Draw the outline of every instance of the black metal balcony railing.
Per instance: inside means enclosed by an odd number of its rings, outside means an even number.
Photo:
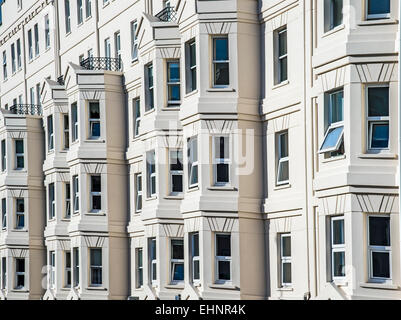
[[[65,84],[64,80],[64,76],[62,75],[57,78],[57,82],[61,85],[64,85]]]
[[[98,57],[89,57],[89,58],[82,60],[80,64],[81,66],[82,67],[88,70],[103,70],[116,71],[120,71],[121,69],[121,60],[120,58]]]
[[[156,15],[157,18],[165,22],[176,21],[176,13],[172,6],[167,6],[161,11],[157,14]]]
[[[42,109],[40,105],[28,104],[15,104],[17,105],[13,105],[10,107],[10,111],[15,114],[24,115],[36,115],[41,116],[42,114]]]

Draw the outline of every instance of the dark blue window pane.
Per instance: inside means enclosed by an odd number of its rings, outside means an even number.
[[[389,88],[387,87],[375,87],[373,88],[368,88],[368,115],[369,117],[384,116],[388,116],[389,114]]]
[[[368,3],[368,13],[369,15],[384,14],[390,13],[390,0],[369,0]]]
[[[390,246],[390,218],[388,217],[369,217],[369,244],[372,246]]]
[[[178,281],[183,281],[184,279],[184,265],[182,264],[175,264],[174,267],[174,271],[173,280]]]
[[[214,60],[228,60],[228,39],[226,38],[218,38],[214,39],[215,43],[214,54]]]
[[[92,126],[92,136],[95,137],[99,137],[100,135],[100,123],[96,122],[97,123],[93,123]]]
[[[372,129],[372,138],[371,147],[374,148],[388,148],[389,134],[389,128],[388,124],[373,124]]]

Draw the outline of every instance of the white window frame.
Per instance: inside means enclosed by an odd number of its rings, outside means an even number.
[[[136,192],[135,201],[135,213],[138,213],[142,211],[143,201],[143,192],[142,175],[141,173],[137,173],[134,177],[135,181],[135,194]],[[139,202],[141,205],[140,209],[139,207]],[[139,191],[139,187],[140,185],[140,189]]]
[[[232,140],[230,136],[228,135],[213,135],[212,138],[212,144],[213,166],[213,182],[214,186],[226,186],[231,184],[231,164],[232,162],[230,157],[232,152],[231,153],[232,145],[231,147]],[[228,155],[224,155],[225,157],[226,158],[221,158],[216,155],[216,140],[221,138],[225,138],[225,144],[227,140],[228,142]],[[227,182],[218,182],[217,179],[217,165],[220,164],[228,165],[228,178],[229,178]]]
[[[391,137],[390,130],[390,88],[388,84],[375,84],[373,85],[367,85],[365,89],[366,112],[367,124],[366,122],[367,128],[367,146],[369,151],[373,151],[388,150],[390,149],[390,141]],[[370,88],[388,88],[389,98],[389,107],[388,105],[389,115],[387,116],[369,116],[369,103],[368,92]],[[371,147],[372,143],[373,125],[377,124],[387,124],[389,128],[389,135],[388,144],[387,148],[375,148]]]
[[[133,61],[137,61],[138,59],[138,39],[136,33],[138,29],[138,24],[137,20],[135,20],[131,22],[131,46],[132,44],[131,53],[131,60]]]
[[[184,178],[183,175],[184,166],[183,163],[183,153],[182,149],[169,149],[169,189],[170,195],[175,196],[182,194],[184,190],[183,187]],[[171,164],[173,163],[173,159],[172,154],[174,154],[175,153],[181,153],[181,157],[179,160],[181,161],[182,169],[183,170],[171,170]],[[182,190],[181,192],[177,192],[173,191],[173,176],[181,176],[182,178]]]
[[[26,263],[25,258],[15,258],[14,260],[15,266],[14,271],[15,269],[15,282],[14,289],[17,290],[23,290],[26,286]],[[18,272],[17,269],[17,260],[23,260],[24,262],[24,272]],[[24,278],[24,286],[17,286],[18,282],[18,276],[23,276]]]
[[[174,270],[176,265],[178,265],[182,264],[184,269],[185,267],[184,262],[184,258],[182,259],[174,259],[173,256],[173,246],[172,242],[175,240],[177,240],[182,241],[183,255],[184,253],[184,239],[182,238],[170,238],[170,280],[171,284],[177,284],[184,283],[184,280],[174,280]]]
[[[230,42],[227,34],[225,35],[216,35],[212,36],[212,73],[213,71],[212,78],[212,87],[215,88],[226,88],[230,86],[230,50],[229,46]],[[218,39],[222,39],[224,38],[228,39],[227,40],[227,50],[228,60],[216,60],[215,57],[215,40]],[[220,85],[222,84],[216,84],[216,66],[217,64],[221,64],[225,62],[228,66],[228,84]]]
[[[84,15],[83,10],[83,0],[77,0],[77,22],[78,26],[82,24],[84,19],[83,20]]]
[[[73,192],[73,199],[74,203],[73,206],[73,210],[74,214],[79,213],[79,177],[78,175],[74,175],[72,178]]]
[[[48,152],[53,151],[54,149],[54,119],[53,114],[47,117],[47,125],[48,143]],[[51,124],[51,132],[50,129],[50,122]]]
[[[89,248],[89,267],[90,271],[89,276],[89,281],[90,287],[102,287],[104,279],[103,278],[103,263],[102,258],[103,260],[103,255],[102,248],[97,247],[95,248]],[[101,264],[99,265],[94,265],[91,258],[91,251],[93,250],[99,250],[100,252]],[[92,283],[92,274],[94,270],[100,270],[101,279],[101,283]]]
[[[157,241],[155,237],[151,238],[148,238],[149,251],[149,279],[151,284],[154,285],[157,283]],[[156,256],[154,257],[152,257],[152,249],[153,243],[155,246],[155,252]],[[156,274],[155,279],[153,279],[153,274]]]
[[[25,167],[25,159],[24,155],[25,153],[25,149],[24,140],[22,139],[16,139],[14,140],[15,144],[15,170],[23,170]],[[23,152],[21,153],[17,153],[17,141],[22,141],[23,148]],[[18,160],[21,156],[22,157],[24,162],[24,166],[22,167],[18,167]]]
[[[134,138],[138,137],[139,135],[139,131],[141,119],[140,100],[139,96],[138,98],[133,99],[133,107],[134,117]],[[139,109],[139,114],[138,112]]]
[[[89,139],[96,140],[101,138],[101,113],[100,102],[98,101],[89,101],[88,104],[88,113],[89,131]],[[99,114],[99,118],[91,118],[90,115],[91,114],[90,109],[92,103],[94,103],[98,105]],[[93,130],[92,130],[95,124],[99,123],[99,136],[94,136],[93,134]]]
[[[292,277],[292,269],[293,271],[292,264],[292,256],[284,256],[283,249],[284,249],[283,242],[283,238],[289,237],[290,238],[291,250],[291,255],[292,253],[292,244],[291,233],[281,233],[280,235],[279,233],[280,245],[280,283],[281,287],[292,287],[292,283],[284,282],[284,271],[283,273],[284,268],[284,264],[288,264],[288,262],[291,266],[291,281],[293,280]]]
[[[191,270],[192,282],[196,284],[200,282],[201,277],[201,273],[200,268],[201,268],[200,259],[200,233],[198,232],[192,232],[194,233],[190,233],[190,238],[191,248],[190,246],[191,254]],[[195,257],[194,253],[195,249],[194,248],[194,238],[196,234],[198,237],[198,247],[199,253]],[[195,263],[197,262],[199,266],[199,278],[195,278]]]
[[[56,255],[55,251],[49,251],[49,286],[51,289],[55,289],[56,285]]]
[[[72,267],[71,251],[65,251],[64,254],[64,287],[66,288],[70,288],[72,284]],[[68,274],[70,274],[70,282],[68,285]],[[68,265],[67,261],[68,262],[69,260],[69,268]],[[68,260],[68,255],[69,255],[69,259]]]
[[[343,282],[346,276],[346,272],[344,271],[345,276],[335,276],[334,273],[334,257],[335,253],[339,252],[343,252],[345,257],[345,248],[346,250],[345,243],[345,219],[343,215],[339,216],[334,216],[330,218],[330,238],[331,254],[330,252],[331,260],[331,277],[333,281],[337,282]],[[344,221],[343,222],[344,230],[343,229],[344,235],[344,243],[342,244],[334,244],[334,221],[338,221],[340,220]]]
[[[187,139],[187,153],[189,153],[188,164],[188,185],[190,189],[198,186],[199,180],[199,173],[198,156],[199,158],[198,149],[198,136],[193,136]],[[192,184],[191,182],[195,166],[197,169],[197,182]],[[194,156],[194,151],[193,153],[194,147],[194,141],[196,141],[196,154],[197,156],[195,160]]]
[[[166,79],[167,79],[166,83],[167,97],[167,106],[170,107],[175,107],[180,105],[181,103],[181,89],[180,64],[180,60],[178,59],[171,59],[173,60],[168,60],[166,61],[167,71]],[[178,64],[179,76],[179,77],[178,81],[172,81],[170,78],[170,65],[172,64]],[[178,86],[180,93],[180,99],[178,100],[170,100],[170,87],[176,87],[174,86]]]
[[[390,11],[389,13],[379,14],[369,14],[369,0],[366,0],[365,6],[366,8],[366,19],[369,20],[383,19],[387,19],[391,17],[391,0],[389,0],[390,4]],[[382,1],[384,0],[380,0],[378,1]]]
[[[276,80],[276,84],[279,84],[283,82],[288,80],[288,33],[287,26],[283,26],[285,27],[279,28],[276,32],[276,44],[277,66],[276,70],[277,70]],[[286,53],[280,56],[280,37],[284,32],[286,35],[286,42],[287,42],[286,46],[287,48]],[[287,75],[286,79],[281,79],[282,60],[287,59],[286,61],[287,67]]]
[[[100,189],[102,183],[101,180],[101,175],[93,174],[91,174],[90,177],[90,204],[91,212],[100,212],[103,210],[101,209],[94,209],[93,206],[94,203],[93,198],[96,197],[100,197],[100,205],[102,209],[101,201],[102,203],[102,193],[101,188],[100,191],[93,191],[93,183],[92,179],[95,177],[99,177],[100,178]]]
[[[91,0],[87,0],[85,1],[86,15],[86,19],[90,18],[92,16],[92,12],[91,8],[92,10],[91,4]]]
[[[389,215],[377,215],[371,214],[367,216],[367,237],[368,259],[368,276],[369,282],[378,283],[386,283],[391,284],[393,275],[392,270],[392,262],[391,235],[391,231],[390,232],[390,246],[380,246],[370,245],[369,221],[369,217],[378,217],[382,218],[386,217],[390,219],[390,230],[391,230],[391,218]],[[377,252],[389,253],[389,269],[390,277],[388,278],[377,277],[373,277],[373,260],[372,253]]]
[[[26,224],[25,217],[25,199],[23,198],[16,198],[15,201],[15,218],[16,216],[15,225],[15,229],[21,230],[25,229]],[[21,201],[22,201],[24,206],[24,211],[18,211],[18,202]],[[22,227],[18,226],[19,217],[22,216],[24,221],[24,225]]]
[[[215,244],[214,248],[215,258],[215,281],[217,284],[232,283],[233,276],[232,263],[232,235],[229,233],[217,232],[219,233],[215,233]],[[217,253],[217,237],[220,235],[229,235],[230,237],[230,246],[231,256],[218,256]],[[229,262],[230,266],[230,280],[220,279],[219,276],[219,261],[224,261]]]
[[[277,133],[277,171],[276,184],[277,186],[282,185],[289,184],[289,172],[288,175],[288,179],[286,180],[281,181],[279,180],[281,173],[283,169],[283,164],[287,162],[288,164],[288,172],[289,170],[289,132],[290,131],[287,130]],[[281,155],[281,149],[282,137],[283,135],[287,135],[287,156],[285,157]]]
[[[64,218],[66,219],[70,219],[71,215],[71,184],[68,182],[67,182],[64,184],[65,188],[65,211]],[[68,194],[67,191],[67,190],[69,190]],[[69,198],[68,196],[69,194]]]
[[[135,253],[136,267],[136,271],[135,276],[136,274],[135,284],[135,286],[138,290],[138,288],[142,288],[144,284],[143,259],[144,255],[143,254],[143,248],[141,247],[139,248],[135,248]],[[141,260],[142,264],[140,266],[139,263],[139,253],[141,256]],[[140,275],[141,273],[141,277],[142,283],[140,283]]]
[[[157,192],[157,178],[156,171],[157,173],[156,166],[156,154],[155,150],[151,150],[146,153],[146,165],[147,185],[147,197],[150,198],[156,196]],[[152,164],[149,162],[149,158],[152,153],[153,153],[154,157],[154,168],[155,168],[154,172],[151,172],[151,168]],[[155,190],[152,190],[152,182],[153,178],[155,181]]]
[[[56,205],[55,196],[55,183],[50,183],[48,186],[48,194],[49,200],[48,204],[49,208],[49,220],[50,220],[54,219],[56,214],[56,210],[55,205]],[[50,194],[51,186],[53,189],[53,199],[50,198]]]

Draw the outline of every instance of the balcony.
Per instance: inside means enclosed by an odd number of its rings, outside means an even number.
[[[80,63],[81,67],[82,67],[88,70],[101,70],[116,71],[120,71],[121,69],[121,60],[120,58],[98,57],[88,57],[90,58],[85,59]]]
[[[10,107],[10,111],[15,114],[20,115],[32,115],[41,116],[42,114],[42,108],[40,105],[28,104],[15,104]]]
[[[176,13],[172,6],[167,6],[161,11],[157,14],[156,13],[156,18],[164,22],[175,22],[176,20]]]

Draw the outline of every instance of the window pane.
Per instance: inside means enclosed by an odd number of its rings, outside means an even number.
[[[197,184],[198,182],[198,166],[193,166],[192,168],[192,172],[190,184],[192,185],[193,184]]]
[[[332,0],[332,28],[333,28],[341,24],[342,24],[343,16],[342,12],[343,6],[343,0]]]
[[[16,140],[16,153],[24,153],[24,151],[23,140]]]
[[[372,252],[372,272],[373,277],[388,278],[390,278],[390,257],[388,252]]]
[[[215,85],[228,85],[229,83],[229,67],[228,63],[217,63],[213,66],[215,66]]]
[[[343,91],[335,93],[334,93],[330,95],[330,124],[343,121]]]
[[[334,277],[344,277],[345,275],[345,252],[333,252],[333,273]]]
[[[339,126],[341,127],[337,127],[332,129],[331,128],[327,135],[322,145],[321,150],[331,149],[337,146],[340,138],[342,137],[343,131],[343,126]]]
[[[90,109],[90,118],[93,119],[98,119],[100,118],[99,103],[97,102],[91,102],[89,103]]]
[[[369,217],[369,244],[373,246],[390,246],[390,218],[388,217]]]
[[[291,257],[291,237],[289,236],[282,236],[282,256],[285,257]]]
[[[101,192],[101,176],[91,176],[91,184],[92,186],[91,191],[94,192]]]
[[[232,264],[228,261],[218,261],[218,276],[219,280],[230,280],[230,264]]]
[[[184,259],[184,247],[183,240],[179,240],[176,239],[172,240],[171,239],[172,253],[172,259]]]
[[[25,260],[23,259],[16,259],[16,272],[25,272]]]
[[[333,236],[332,243],[334,245],[343,244],[345,243],[344,238],[344,220],[342,219],[340,220],[332,220],[332,227],[333,233],[332,238]]]
[[[218,235],[216,236],[217,248],[217,256],[231,256],[231,236],[229,235]]]
[[[372,87],[368,89],[368,117],[380,117],[389,116],[389,87]]]
[[[288,72],[287,61],[287,57],[285,57],[279,60],[280,66],[280,82],[284,81],[288,79]]]
[[[172,178],[172,192],[183,192],[183,176],[181,175],[173,175]]]
[[[282,274],[283,279],[283,283],[291,283],[292,279],[291,278],[291,263],[283,263],[283,271],[282,269],[283,275]]]
[[[181,171],[183,170],[182,157],[182,151],[180,150],[173,150],[175,151],[170,151],[170,167],[171,171]]]
[[[101,196],[92,196],[92,209],[95,210],[101,210]]]
[[[179,82],[180,80],[180,74],[179,63],[177,62],[171,62],[169,63],[168,64],[168,81],[171,82]]]
[[[224,60],[228,60],[228,39],[226,38],[215,38],[214,41],[214,60],[220,60],[218,61]]]
[[[91,266],[101,266],[102,264],[102,254],[101,249],[92,249],[90,250],[91,258]]]
[[[287,31],[285,30],[278,32],[279,42],[279,56],[283,56],[283,55],[287,54]]]
[[[289,162],[288,160],[286,161],[280,161],[279,164],[279,173],[278,180],[279,182],[288,181],[289,179]]]
[[[180,99],[180,86],[178,85],[169,85],[168,88],[169,92],[168,99],[170,101],[179,101]]]
[[[216,182],[228,183],[229,181],[229,165],[227,164],[217,164],[217,173]]]
[[[174,263],[173,266],[174,266],[173,275],[173,280],[178,281],[183,281],[184,279],[184,264],[182,263]]]
[[[279,145],[280,151],[280,158],[283,158],[288,156],[288,133],[283,133],[285,134],[280,134],[279,138],[280,146]]]
[[[192,256],[199,256],[199,234],[197,233],[192,236]]]
[[[385,14],[390,13],[390,0],[368,0],[368,13],[369,15],[374,14]]]
[[[195,260],[193,264],[193,279],[200,279],[200,262],[197,260]]]
[[[372,135],[371,148],[388,148],[389,134],[389,125],[385,123],[380,124],[378,123],[374,123],[376,124],[372,124]]]

